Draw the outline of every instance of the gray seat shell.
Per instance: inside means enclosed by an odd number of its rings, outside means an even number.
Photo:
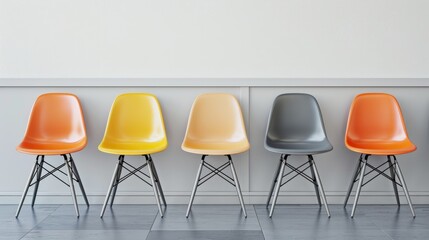
[[[264,147],[268,150],[272,152],[290,155],[312,155],[331,151],[333,148],[327,137],[319,105],[315,97],[309,94],[301,93],[288,93],[277,96],[273,103],[268,122]]]

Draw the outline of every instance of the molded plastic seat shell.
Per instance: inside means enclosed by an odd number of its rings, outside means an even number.
[[[405,124],[399,104],[394,96],[383,93],[365,93],[356,96],[351,106],[347,126],[345,138],[345,144],[347,148],[355,152],[376,155],[395,155],[408,153],[416,150],[416,146],[410,140],[407,133]]]
[[[203,94],[197,97],[194,102],[192,107],[184,140],[182,144],[182,149],[187,152],[205,155],[224,155],[235,154],[247,151],[250,147],[247,137],[240,106],[237,100],[233,95],[221,93],[211,93],[209,94]]]
[[[268,122],[265,141],[265,148],[270,151],[283,154],[298,155],[311,155],[331,151],[333,148],[326,135],[323,120],[317,100],[312,95],[300,93],[280,94],[274,101]]]
[[[162,151],[167,148],[168,144],[161,109],[158,100],[154,95],[145,93],[127,93],[118,96],[113,103],[108,120],[104,137],[98,148],[102,152],[121,155],[143,155],[150,154]]]
[[[76,152],[81,150],[86,146],[87,142],[86,132],[84,120],[80,103],[76,95],[66,93],[48,93],[39,96],[33,106],[25,135],[23,140],[16,149],[21,152],[29,154],[44,155],[58,155]]]

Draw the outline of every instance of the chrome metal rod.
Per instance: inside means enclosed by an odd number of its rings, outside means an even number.
[[[360,194],[364,177],[365,173],[366,166],[367,162],[368,155],[366,155],[364,162],[363,162],[360,174],[360,176],[357,189],[355,196],[354,202],[352,210],[351,216],[353,219],[355,212],[356,208]]]
[[[347,205],[350,195],[355,183],[357,178],[359,174],[359,171],[361,168],[362,155],[361,155],[356,165],[355,169],[354,174],[349,185],[349,186],[344,203],[343,207],[345,208]]]
[[[413,217],[415,218],[416,216],[413,205],[412,204],[411,198],[410,198],[408,189],[405,182],[403,175],[398,163],[395,158],[395,163],[398,174],[399,177],[402,184],[402,187],[404,191],[409,206]]]
[[[274,189],[274,188],[276,184],[278,175],[282,164],[283,158],[283,153],[280,158],[278,166],[274,175],[273,180],[271,185],[270,190],[266,204],[266,208],[268,209],[271,199]]]
[[[313,181],[313,184],[315,189],[316,195],[318,202],[319,207],[321,207],[322,206],[321,201],[319,190],[319,187],[314,170],[312,161],[308,160],[310,161],[308,161],[310,165],[310,169]]]
[[[117,177],[117,173],[120,166],[120,163],[118,162],[115,169],[112,177],[111,182],[108,189],[104,202],[100,215],[100,217],[101,219],[104,215],[105,210],[109,200],[112,190],[114,184]]]
[[[72,157],[71,159],[71,163],[72,169],[78,181],[78,183],[87,207],[89,207],[89,203],[84,187],[78,171],[73,159]]]
[[[38,166],[38,159],[37,157],[35,164],[34,164],[29,177],[20,201],[18,208],[16,212],[15,217],[18,218],[20,212],[26,196],[29,188],[32,181],[35,176],[36,167]]]
[[[149,165],[148,168],[151,181],[153,190],[155,195],[155,197],[158,207],[161,218],[164,216],[161,206],[158,190],[157,186],[156,185],[153,172],[151,167],[150,166],[150,160],[146,160],[148,165]]]
[[[111,198],[110,206],[113,206],[114,201],[118,187],[120,181],[122,169],[124,161],[124,155],[121,155],[119,158],[119,163],[120,165],[118,169],[116,178],[115,182],[113,186]]]
[[[158,190],[160,194],[161,198],[162,201],[164,206],[166,207],[167,205],[163,191],[159,177],[157,173],[157,171],[153,161],[151,157],[150,158],[150,159],[152,170],[156,180],[156,184],[158,188]]]
[[[278,175],[277,178],[276,188],[275,189],[274,196],[271,207],[269,215],[270,219],[272,217],[277,200],[282,181],[285,168],[286,164],[286,158],[282,161],[282,165]]]
[[[73,181],[73,175],[71,167],[66,155],[64,155],[64,161],[65,161],[68,172],[69,184],[72,196],[72,198],[75,210],[77,217],[79,217],[79,211],[77,201],[76,194]]]
[[[331,217],[330,212],[327,201],[323,186],[321,181],[320,176],[313,158],[312,156],[309,156],[309,158],[312,163],[312,167],[313,167],[316,180],[319,187],[319,188],[323,203],[324,203],[325,207],[328,217]]]
[[[390,175],[392,179],[392,183],[396,199],[397,205],[400,206],[400,202],[398,190],[396,180],[396,176],[394,167],[390,156],[387,156],[389,164]]]
[[[33,193],[32,204],[31,203],[32,208],[34,206],[37,195],[38,190],[40,181],[41,181],[41,176],[43,169],[44,160],[44,156],[42,154],[40,163],[39,163],[36,172],[37,170],[36,177],[36,181]]]
[[[193,188],[193,189],[191,193],[191,197],[189,202],[186,214],[186,218],[188,218],[191,210],[194,199],[198,186],[199,181],[200,179],[201,173],[204,163],[204,156],[203,156],[197,173],[195,182]]]
[[[243,198],[239,182],[235,169],[233,162],[230,156],[228,156],[231,168],[232,173],[234,180],[237,192],[240,202],[244,215],[247,219],[247,214]]]

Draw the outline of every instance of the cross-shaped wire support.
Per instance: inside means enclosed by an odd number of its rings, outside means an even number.
[[[352,190],[355,183],[358,181],[358,185],[356,193],[352,210],[351,216],[353,219],[355,212],[356,208],[362,187],[380,175],[381,175],[388,179],[392,182],[396,199],[398,206],[400,206],[400,201],[397,186],[402,187],[404,192],[413,216],[414,217],[416,216],[403,175],[398,162],[395,155],[387,155],[387,159],[388,160],[376,167],[368,163],[368,159],[371,155],[366,153],[363,160],[363,154],[361,154],[358,161],[354,175],[350,183],[348,191],[345,198],[344,207],[346,207]],[[375,171],[377,174],[365,182],[364,181],[364,177],[365,177]],[[366,173],[366,167],[373,169]],[[390,176],[385,173],[383,173],[388,170],[390,170]],[[382,170],[379,170],[387,164],[389,165]],[[392,163],[392,156],[394,160]]]
[[[295,167],[286,161],[289,155],[285,154],[281,154],[280,161],[271,186],[266,205],[266,208],[268,208],[274,191],[274,195],[269,214],[269,217],[272,217],[279,193],[280,187],[284,185],[296,177],[301,176],[312,183],[314,186],[319,206],[321,206],[321,198],[325,207],[328,217],[330,217],[330,213],[327,202],[325,194],[320,178],[317,168],[312,155],[308,155],[308,161],[297,167]],[[292,170],[288,172],[289,173],[284,174],[285,170],[285,166]],[[311,172],[311,176],[310,176],[304,172],[309,168]],[[291,175],[287,181],[283,182],[283,178],[287,177],[287,176]],[[295,173],[294,176],[290,174]]]
[[[79,217],[79,210],[78,208],[76,194],[74,186],[73,181],[77,182],[79,185],[86,204],[89,208],[89,203],[78,171],[71,154],[62,154],[64,159],[64,163],[56,167],[52,165],[45,161],[45,155],[37,155],[36,160],[31,172],[25,188],[19,205],[16,213],[16,217],[18,217],[20,212],[29,188],[34,185],[34,190],[33,195],[32,202],[31,206],[33,207],[36,199],[39,186],[40,182],[47,177],[52,175],[53,176],[70,188],[72,196],[74,206],[77,217]],[[68,177],[68,183],[63,180],[54,173],[58,172]],[[61,170],[65,165],[67,169],[67,173]],[[44,169],[47,172],[43,175],[41,174]],[[52,168],[51,170],[47,169],[46,166]]]
[[[160,214],[161,217],[163,217],[163,212],[161,206],[161,199],[164,206],[167,207],[167,204],[165,198],[158,175],[154,164],[151,155],[147,154],[148,155],[141,155],[146,158],[146,163],[138,167],[135,167],[125,161],[125,155],[120,155],[108,190],[100,216],[102,218],[104,214],[107,205],[110,197],[111,197],[110,205],[112,208],[116,194],[118,186],[120,183],[131,176],[135,176],[153,188],[154,193]],[[141,170],[147,166],[148,168],[149,176]],[[129,172],[125,175],[121,176],[123,168]],[[142,175],[138,175],[139,172]]]
[[[235,187],[236,189],[244,216],[247,217],[247,215],[243,199],[241,190],[235,169],[232,159],[231,155],[225,155],[228,159],[228,161],[217,168],[213,166],[205,161],[205,157],[209,155],[202,155],[201,162],[197,174],[194,186],[191,195],[190,201],[187,210],[186,214],[186,218],[188,218],[190,213],[196,192],[197,188],[210,179],[216,175],[220,177]],[[233,178],[232,178],[223,172],[230,165]],[[202,177],[201,176],[202,170],[204,166],[206,168],[210,171]]]

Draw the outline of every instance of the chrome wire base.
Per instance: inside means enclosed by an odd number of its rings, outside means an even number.
[[[358,186],[356,192],[352,210],[351,215],[352,219],[354,217],[362,187],[369,183],[377,177],[381,175],[388,179],[392,182],[396,200],[399,207],[400,203],[399,196],[397,186],[402,187],[413,217],[416,217],[415,213],[409,193],[401,170],[395,155],[388,155],[386,161],[378,166],[374,166],[368,163],[368,159],[371,154],[365,154],[364,158],[363,157],[364,154],[361,154],[357,165],[355,171],[354,176],[351,181],[348,189],[344,203],[344,207],[346,207],[353,188],[355,183],[358,182]],[[364,183],[364,178],[375,171],[377,174],[365,182]],[[389,170],[390,175],[387,175],[385,172]],[[367,167],[371,169],[370,171],[366,172]],[[380,170],[383,166],[385,169]],[[386,168],[385,165],[389,165]]]
[[[232,159],[231,155],[226,155],[228,161],[217,168],[206,162],[205,159],[208,155],[202,155],[201,163],[200,164],[192,191],[186,214],[186,218],[188,218],[190,213],[195,196],[197,188],[216,175],[220,177],[232,185],[236,188],[237,193],[243,213],[247,219],[247,214],[242,194],[240,186],[238,179]],[[232,174],[232,178],[222,171],[230,166]],[[201,177],[203,167],[207,168],[210,172],[205,175]]]
[[[45,161],[45,155],[39,155],[36,157],[36,161],[33,167],[21,198],[15,217],[18,218],[27,194],[30,187],[34,185],[34,189],[32,201],[31,206],[33,207],[35,203],[37,195],[40,182],[47,177],[52,175],[64,184],[70,188],[71,193],[74,206],[77,217],[79,217],[79,211],[75,189],[74,182],[78,183],[86,204],[89,208],[89,204],[86,193],[84,189],[83,184],[71,154],[63,154],[64,163],[56,167],[52,165]],[[55,174],[56,172],[60,173],[68,177],[68,183]],[[67,173],[61,170],[63,167],[67,167]],[[43,176],[42,174],[43,170],[47,171]],[[47,169],[46,166],[48,166],[53,169]]]
[[[131,176],[135,176],[153,188],[154,193],[159,212],[161,217],[165,215],[161,206],[162,205],[167,208],[167,204],[165,198],[157,172],[151,156],[152,155],[142,155],[146,158],[146,163],[138,167],[135,167],[125,161],[125,155],[120,155],[109,186],[100,215],[101,219],[104,215],[106,207],[110,198],[110,205],[112,208],[117,190],[120,183]],[[145,173],[141,170],[147,166],[149,174]],[[124,169],[128,171],[127,175],[122,176],[122,170]]]
[[[321,207],[322,203],[324,204],[328,217],[331,217],[330,212],[321,180],[315,163],[312,155],[308,155],[308,161],[304,163],[297,167],[293,166],[287,162],[288,154],[282,154],[280,158],[280,162],[276,171],[273,181],[271,185],[270,190],[266,204],[267,209],[272,199],[271,207],[269,213],[269,217],[271,218],[274,212],[275,206],[278,198],[279,192],[281,187],[293,179],[298,176],[302,176],[313,184],[315,189],[317,199],[320,207]],[[282,183],[283,179],[293,173],[296,173],[286,181]],[[311,176],[307,175],[304,171],[310,168]],[[288,172],[289,173],[284,174],[286,166],[287,167],[292,170]],[[272,195],[274,191],[274,196]]]

